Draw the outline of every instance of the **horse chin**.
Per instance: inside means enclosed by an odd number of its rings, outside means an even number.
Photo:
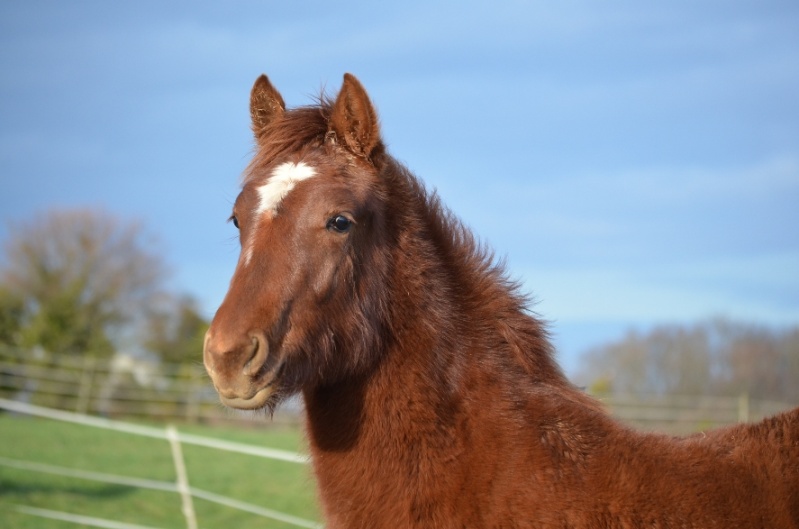
[[[272,407],[274,404],[274,400],[278,393],[276,385],[268,385],[258,391],[250,397],[245,398],[235,397],[225,397],[220,394],[220,399],[223,404],[228,407],[241,410],[255,410],[267,407]]]

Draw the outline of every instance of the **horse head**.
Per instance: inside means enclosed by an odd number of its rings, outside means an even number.
[[[242,189],[236,200],[231,219],[239,231],[241,253],[227,293],[206,334],[203,362],[224,404],[239,409],[273,408],[282,398],[315,383],[332,380],[367,364],[377,347],[381,319],[381,289],[388,261],[380,249],[386,245],[379,173],[383,150],[375,110],[357,78],[347,74],[335,100],[322,97],[319,105],[287,110],[283,98],[264,75],[255,82],[250,99],[250,110],[257,151],[245,174]]]

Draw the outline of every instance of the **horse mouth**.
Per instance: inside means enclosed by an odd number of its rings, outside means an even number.
[[[238,384],[234,384],[226,388],[220,386],[215,383],[215,388],[223,405],[238,410],[255,410],[274,405],[278,397],[280,385],[280,367],[265,373],[260,373],[255,378],[243,377],[238,380]]]
[[[251,397],[229,397],[219,394],[222,404],[228,407],[241,410],[254,410],[262,408],[266,406],[272,396],[276,394],[277,390],[275,385],[270,384],[254,393]]]

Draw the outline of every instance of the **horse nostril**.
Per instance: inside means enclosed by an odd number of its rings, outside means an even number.
[[[218,382],[224,380],[235,380],[242,376],[249,377],[256,377],[266,361],[268,354],[268,345],[265,337],[261,332],[256,332],[249,335],[241,336],[242,340],[225,340],[218,335],[214,336],[209,331],[206,335],[204,345],[203,358],[207,371]]]
[[[268,354],[268,345],[265,336],[261,333],[255,333],[251,335],[252,351],[250,358],[245,364],[243,370],[244,374],[251,377],[255,377],[262,368],[266,361]]]
[[[212,341],[211,333],[210,329],[206,333],[204,338],[203,351],[203,362],[206,368],[210,374],[215,374],[216,370],[215,366],[214,359],[215,354],[212,348],[211,339]]]

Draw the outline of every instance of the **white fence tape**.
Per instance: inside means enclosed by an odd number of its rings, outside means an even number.
[[[108,429],[125,433],[196,445],[295,463],[307,463],[306,457],[296,453],[229,442],[193,435],[181,434],[172,427],[172,431],[62,411],[0,398],[0,408],[15,412],[38,416],[83,425]],[[312,521],[258,506],[189,486],[186,478],[182,485],[174,483],[101,473],[62,467],[35,462],[17,460],[0,457],[0,465],[21,470],[53,474],[95,481],[168,492],[184,492],[190,496],[301,527],[312,529],[321,529],[322,525]],[[17,506],[17,510],[27,514],[98,527],[117,529],[153,529],[126,523],[25,506]]]
[[[6,399],[0,398],[0,407],[10,411],[106,429],[159,439],[168,440],[166,432],[160,428],[134,424],[43,407]],[[178,438],[181,443],[189,444],[289,462],[304,464],[308,462],[307,456],[288,451],[254,446],[195,435],[182,433],[178,433]]]
[[[187,523],[187,529],[198,529],[187,473],[177,430],[173,425],[168,425],[166,429],[166,434],[170,445],[177,478],[177,490],[180,495],[182,504],[182,511]]]
[[[28,461],[18,460],[0,457],[0,465],[21,470],[37,472],[89,480],[99,482],[176,493],[178,489],[176,483],[152,480],[94,472],[51,465]],[[315,522],[255,505],[207,491],[193,487],[189,487],[189,493],[194,497],[254,514],[294,525],[311,529],[318,529],[323,526]]]
[[[78,515],[69,513],[21,505],[17,505],[16,510],[22,513],[39,517],[79,524],[86,526],[103,528],[108,529],[158,529],[153,527],[127,523],[82,515]]]

